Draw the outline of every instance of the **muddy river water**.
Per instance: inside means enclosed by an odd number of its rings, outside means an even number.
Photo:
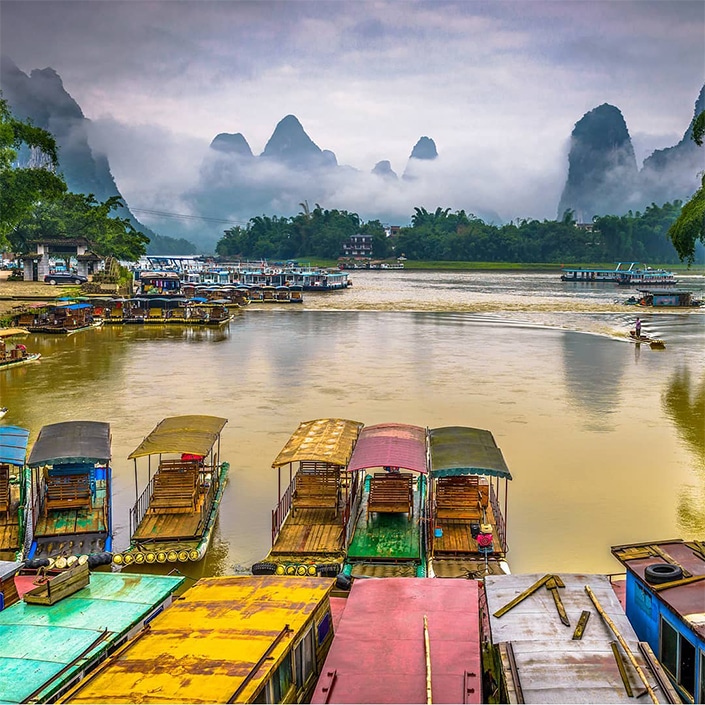
[[[212,414],[228,418],[222,441],[222,456],[232,468],[211,551],[195,574],[226,574],[245,570],[269,551],[271,511],[277,500],[277,474],[270,464],[300,421],[322,417],[343,417],[370,424],[393,421],[429,426],[468,425],[491,430],[515,478],[510,482],[508,520],[509,563],[513,572],[618,572],[609,550],[613,544],[672,538],[705,538],[705,309],[656,311],[621,304],[633,292],[610,284],[567,284],[552,273],[470,272],[454,273],[392,271],[351,273],[353,288],[329,294],[306,294],[304,305],[250,306],[238,312],[228,326],[219,330],[109,326],[68,336],[27,336],[26,347],[43,355],[40,361],[0,373],[0,406],[10,407],[4,422],[30,428],[32,443],[43,424],[74,419],[110,421],[113,441],[115,549],[128,546],[128,512],[135,500],[134,468],[127,456],[163,417],[180,414]],[[665,350],[633,345],[624,337],[640,314],[644,333],[665,340]],[[680,284],[703,296],[705,277],[685,276]]]

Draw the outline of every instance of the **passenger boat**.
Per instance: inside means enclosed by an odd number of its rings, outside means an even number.
[[[626,569],[626,613],[640,642],[648,644],[665,671],[680,698],[669,702],[705,703],[705,621],[703,617],[705,601],[705,542],[675,539],[622,545],[611,547],[612,554]]]
[[[500,702],[513,703],[633,703],[637,700],[659,703],[676,703],[680,701],[648,644],[641,640],[630,625],[608,576],[596,574],[550,574],[546,575],[525,574],[521,575],[487,575],[484,580],[489,627],[488,638],[492,646],[492,660],[499,665],[498,689],[502,696]]]
[[[640,263],[636,262],[625,263],[623,262],[618,262],[615,268],[610,269],[598,268],[570,267],[562,267],[561,281],[570,282],[597,283],[606,282],[613,283],[617,282],[621,273],[632,271]]]
[[[160,297],[169,296],[182,296],[181,285],[181,280],[179,274],[174,271],[140,271],[137,283],[137,296],[156,296]]]
[[[64,334],[70,334],[96,327],[102,326],[102,319],[96,319],[93,314],[93,305],[85,302],[77,303],[64,303],[49,305],[19,314],[14,318],[14,324],[33,333]]]
[[[347,555],[343,574],[352,577],[426,577],[426,561],[427,433],[425,428],[406,424],[386,423],[363,428],[360,434],[347,467],[347,473],[357,476],[357,490],[351,504],[351,521],[348,530]]]
[[[129,513],[130,545],[126,551],[113,555],[113,563],[118,566],[199,561],[203,558],[210,542],[227,479],[229,464],[220,460],[220,434],[228,419],[204,415],[184,415],[163,419],[127,458],[134,459],[136,503]],[[140,495],[138,484],[138,462],[140,458],[148,458],[148,482]],[[156,459],[156,471],[152,474],[152,458]]]
[[[16,366],[37,360],[41,357],[41,353],[29,353],[23,343],[7,343],[6,340],[18,336],[26,335],[28,331],[22,328],[5,328],[0,330],[0,369]],[[0,408],[0,418],[5,415]]]
[[[0,702],[9,703],[32,702],[36,703],[55,702],[70,688],[87,676],[101,661],[135,636],[158,614],[170,604],[174,592],[183,586],[184,576],[128,575],[106,572],[91,572],[89,584],[53,605],[31,604],[23,599],[0,612],[0,644],[2,648],[3,675],[0,679]],[[15,575],[18,591],[24,595],[35,588],[34,582],[40,575]]]
[[[10,561],[19,560],[23,552],[26,534],[29,479],[29,472],[26,467],[26,455],[29,436],[29,430],[16,426],[0,425],[0,561]]]
[[[653,269],[649,267],[618,272],[617,283],[624,286],[637,286],[641,285],[654,286],[660,286],[675,285],[677,282],[673,272],[659,268]]]
[[[629,297],[625,303],[631,305],[638,305],[659,308],[663,307],[674,308],[689,308],[702,306],[705,302],[693,298],[693,292],[688,290],[680,289],[638,289],[639,295]]]
[[[324,575],[336,576],[340,570],[345,554],[345,542],[351,515],[351,503],[357,489],[358,476],[349,477],[345,470],[363,424],[346,419],[328,418],[302,422],[271,464],[278,472],[278,498],[276,507],[272,512],[272,549],[266,558],[252,567],[253,574]],[[284,474],[286,485],[282,485],[282,470],[288,469],[288,482]]]
[[[26,559],[56,558],[58,567],[67,563],[70,557],[93,554],[103,555],[112,551],[112,519],[111,436],[109,423],[94,421],[70,421],[43,426],[29,456],[27,464],[31,471],[30,508],[27,530],[31,537],[31,543]]]
[[[65,696],[62,702],[75,703],[133,702],[152,703],[291,703],[308,702],[331,645],[334,632],[329,597],[333,584],[331,579],[315,578],[304,580],[283,576],[225,576],[201,579],[153,620],[138,636],[105,661]]]
[[[428,533],[428,563],[429,575],[447,578],[470,577],[477,578],[489,574],[501,574],[510,572],[505,559],[508,548],[506,538],[507,486],[512,477],[503,456],[490,431],[467,427],[442,427],[429,431],[429,516],[432,529]]]
[[[7,413],[9,409],[7,408],[9,407],[0,407],[0,419],[2,419]]]
[[[472,580],[454,581],[430,580],[419,578],[389,578],[382,580],[355,580],[336,627],[333,642],[312,697],[311,703],[487,703],[495,693],[483,691],[482,643],[480,636],[480,582]]]

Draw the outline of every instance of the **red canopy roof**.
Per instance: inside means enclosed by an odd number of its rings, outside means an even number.
[[[430,647],[432,698],[434,703],[483,703],[481,680],[482,669],[479,624],[478,581],[419,578],[380,578],[354,582],[332,644],[311,700],[312,703],[426,703],[426,663],[424,639],[424,616],[427,620]],[[335,679],[326,676],[335,671]]]
[[[394,423],[388,423],[365,427],[361,431],[346,470],[353,471],[381,467],[395,467],[422,473],[427,473],[426,429],[418,426]]]

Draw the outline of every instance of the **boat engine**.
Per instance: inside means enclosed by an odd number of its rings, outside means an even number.
[[[476,539],[479,551],[488,553],[492,552],[493,538],[492,524],[481,524],[479,532],[477,535]]]

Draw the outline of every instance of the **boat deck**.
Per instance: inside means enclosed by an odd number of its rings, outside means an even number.
[[[269,555],[298,555],[307,556],[337,554],[343,551],[343,529],[341,512],[336,513],[331,509],[300,509],[290,513],[283,525],[272,549]]]
[[[201,537],[202,529],[202,515],[199,507],[196,511],[177,513],[146,513],[132,537],[133,541],[138,542],[161,541],[172,541],[196,539]]]
[[[104,509],[101,505],[90,510],[84,509],[50,510],[46,516],[40,515],[34,534],[35,538],[56,537],[60,536],[107,532],[106,518]]]
[[[471,536],[471,520],[461,519],[436,519],[434,528],[442,529],[442,536],[433,536],[433,556],[438,557],[444,555],[456,555],[479,554],[477,542]],[[502,547],[496,529],[496,522],[491,504],[485,510],[485,519],[483,523],[487,523],[493,526],[493,553],[502,553]]]
[[[422,498],[418,482],[414,483],[413,500],[413,510],[411,516],[405,513],[383,513],[377,512],[367,513],[370,480],[369,475],[365,481],[363,495],[353,537],[348,550],[348,560],[421,560],[421,550],[420,522],[422,503]]]
[[[19,492],[11,486],[10,507],[9,512],[0,512],[0,560],[14,560],[14,556],[20,548],[18,511],[19,499]],[[13,557],[8,557],[10,553]]]

